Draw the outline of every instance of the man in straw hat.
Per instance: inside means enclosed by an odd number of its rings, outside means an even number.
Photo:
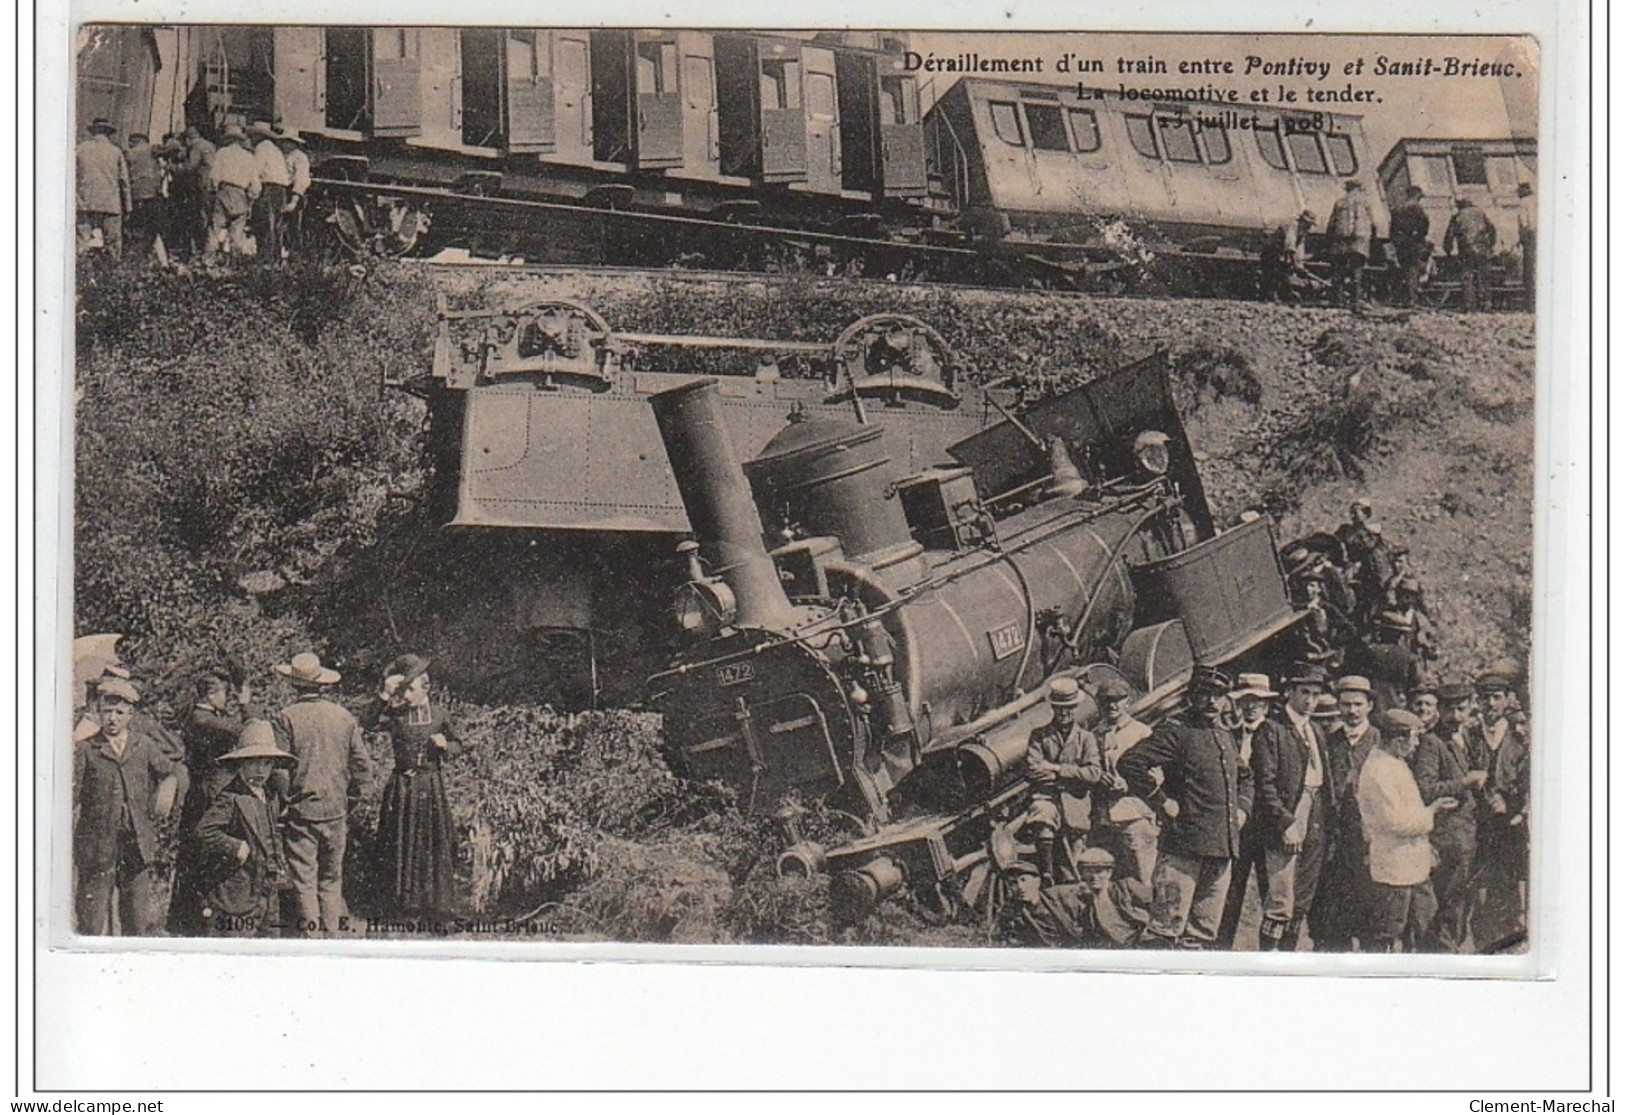
[[[142,697],[134,684],[125,678],[105,677],[97,684],[98,726],[91,735],[75,742],[73,765],[75,899],[77,932],[88,935],[150,935],[159,923],[153,873],[159,850],[158,822],[168,815],[180,790],[181,769],[151,737],[135,728],[132,722]]]
[[[1126,751],[1116,766],[1129,790],[1165,815],[1160,853],[1153,877],[1151,918],[1142,942],[1147,947],[1208,949],[1216,942],[1233,862],[1240,853],[1240,831],[1250,807],[1250,771],[1239,762],[1236,740],[1220,719],[1232,682],[1221,670],[1198,666],[1188,687],[1186,712],[1181,721],[1163,722],[1148,738]],[[1163,775],[1160,786],[1152,772],[1159,767]]]
[[[247,147],[247,138],[242,128],[232,123],[221,131],[221,144],[214,157],[210,172],[213,188],[213,201],[210,220],[210,230],[204,254],[205,264],[213,264],[219,249],[224,244],[232,253],[246,257],[250,252],[248,222],[253,203],[261,191],[260,172],[254,156]]]
[[[250,125],[248,136],[253,145],[253,159],[260,186],[260,193],[253,203],[251,223],[256,243],[257,257],[261,263],[280,263],[282,254],[284,211],[288,204],[292,178],[284,150],[278,141],[278,131],[265,121],[257,121]]]
[[[1374,707],[1372,682],[1360,674],[1341,677],[1334,687],[1339,708],[1339,720],[1326,736],[1326,768],[1329,779],[1328,804],[1331,810],[1330,845],[1320,884],[1320,895],[1310,912],[1309,926],[1317,951],[1353,951],[1357,939],[1368,935],[1369,881],[1367,842],[1355,794],[1360,772],[1382,735],[1369,721]]]
[[[263,720],[250,720],[243,728],[236,748],[218,759],[232,777],[209,806],[196,826],[195,841],[203,881],[198,923],[209,936],[248,937],[267,935],[276,920],[275,899],[288,872],[277,815],[281,805],[267,784],[275,768],[296,768],[297,759],[277,746],[273,725]]]
[[[284,829],[284,840],[295,907],[295,933],[337,932],[347,925],[348,917],[343,894],[343,871],[348,815],[370,779],[372,766],[356,717],[324,694],[341,679],[338,672],[323,666],[317,654],[305,652],[274,668],[298,690],[298,698],[279,713],[273,722],[279,739],[298,761],[289,781]]]
[[[130,173],[124,153],[112,139],[115,129],[109,120],[97,116],[88,126],[89,137],[78,144],[75,154],[76,176],[76,230],[77,252],[82,253],[92,246],[96,235],[100,235],[103,247],[113,259],[121,256],[124,219],[131,209],[132,198]]]
[[[275,139],[285,158],[290,178],[289,197],[284,207],[284,241],[291,253],[303,245],[303,226],[306,196],[313,182],[310,158],[305,150],[306,144],[297,130],[278,127]]]
[[[1221,946],[1231,948],[1239,924],[1249,879],[1256,873],[1263,917],[1258,934],[1261,952],[1296,946],[1286,942],[1287,928],[1294,921],[1299,852],[1307,837],[1315,795],[1324,782],[1324,765],[1314,742],[1309,747],[1284,721],[1268,717],[1271,702],[1279,698],[1266,675],[1243,673],[1230,697],[1240,712],[1240,752],[1251,769],[1254,807],[1243,832],[1239,871],[1232,876],[1220,933]],[[1322,687],[1306,677],[1297,680],[1293,698],[1305,713]]]
[[[1071,867],[1070,839],[1087,833],[1089,826],[1089,792],[1107,780],[1096,736],[1077,722],[1077,710],[1083,698],[1077,680],[1063,676],[1050,682],[1047,695],[1051,710],[1051,722],[1034,730],[1029,736],[1026,765],[1037,786],[1027,827],[1033,839],[1042,885],[1052,885],[1057,879],[1057,840],[1063,841],[1064,865]]]
[[[1368,842],[1370,880],[1368,926],[1361,944],[1373,952],[1413,951],[1431,929],[1437,906],[1429,881],[1434,859],[1429,839],[1437,814],[1457,808],[1457,800],[1446,796],[1424,804],[1409,763],[1418,746],[1421,720],[1404,709],[1389,709],[1380,715],[1381,739],[1364,764],[1357,783],[1357,803]]]

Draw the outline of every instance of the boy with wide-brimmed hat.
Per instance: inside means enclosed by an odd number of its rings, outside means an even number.
[[[267,785],[275,768],[291,769],[298,764],[294,756],[277,746],[274,728],[265,720],[252,720],[244,726],[235,749],[219,758],[220,765],[231,773],[231,779],[206,809],[194,836],[203,883],[198,923],[204,933],[213,936],[248,937],[266,935],[273,927],[277,893],[288,875],[278,818],[280,803]]]
[[[371,776],[372,764],[354,715],[327,697],[326,691],[341,680],[338,672],[323,665],[316,653],[304,652],[274,669],[289,681],[300,695],[273,720],[279,739],[299,762],[290,775],[284,835],[294,906],[294,932],[304,934],[339,932],[349,921],[343,894],[343,870],[348,817]]]
[[[157,929],[159,918],[153,873],[159,850],[159,822],[168,815],[181,788],[180,765],[133,723],[142,696],[131,680],[106,676],[97,683],[98,724],[94,732],[75,743],[73,768],[75,896],[77,932],[93,936],[115,933],[114,914],[118,917],[116,931],[123,935],[149,935]]]

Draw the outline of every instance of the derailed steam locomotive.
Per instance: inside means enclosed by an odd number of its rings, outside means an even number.
[[[1267,643],[1297,621],[1266,521],[1216,532],[1167,385],[1161,354],[997,423],[949,448],[956,465],[905,476],[882,450],[877,426],[826,417],[792,420],[755,459],[740,465],[733,453],[714,380],[699,380],[650,399],[695,537],[674,611],[689,645],[650,682],[652,703],[664,713],[667,758],[682,775],[731,784],[750,813],[792,813],[796,799],[827,798],[864,821],[861,837],[835,849],[798,844],[781,859],[781,870],[836,872],[834,896],[848,917],[905,887],[951,916],[986,896],[992,831],[1020,817],[1030,797],[1023,773],[1027,734],[1042,718],[1043,682],[1060,674],[1077,677],[1087,693],[1114,674],[1131,685],[1138,715],[1156,717],[1173,707],[1196,665],[1239,664],[1268,653]]]

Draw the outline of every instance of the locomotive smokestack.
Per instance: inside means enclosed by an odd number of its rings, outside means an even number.
[[[778,572],[762,541],[763,527],[747,481],[729,437],[715,378],[705,378],[649,397],[690,524],[713,571],[721,575],[736,597],[736,626],[780,630],[793,626],[796,615],[780,583]]]

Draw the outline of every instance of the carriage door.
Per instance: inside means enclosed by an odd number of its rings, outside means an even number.
[[[804,74],[807,139],[807,185],[819,193],[839,193],[842,187],[842,156],[835,62],[833,52],[824,49],[808,48],[802,52]]]
[[[758,43],[747,36],[717,35],[714,43],[719,171],[723,176],[754,178],[761,172],[762,139],[761,134],[762,107],[760,101]]]
[[[274,63],[276,117],[287,127],[302,131],[323,129],[326,100],[324,55],[324,30],[319,28],[290,27],[277,30]]]
[[[896,75],[881,78],[879,105],[882,179],[885,197],[926,197],[928,190],[923,128],[920,123],[918,86],[911,77]]]
[[[808,172],[807,128],[802,102],[802,82],[799,44],[776,41],[764,41],[760,50],[759,73],[762,149],[762,180],[771,183],[807,180]]]
[[[711,56],[696,52],[704,48],[699,44],[684,44],[682,90],[686,118],[683,165],[692,173],[709,177],[717,173],[720,154],[720,125],[714,64]]]
[[[420,87],[419,30],[411,28],[378,28],[373,30],[373,112],[372,135],[377,136],[410,136],[421,131],[422,115]]]
[[[555,112],[555,129],[556,151],[559,161],[575,164],[591,161],[593,143],[589,43],[584,33],[554,32]]]
[[[546,32],[516,29],[506,32],[506,109],[508,144],[507,149],[510,154],[527,154],[553,151],[555,145],[554,94],[550,45]]]
[[[641,169],[658,169],[682,166],[683,161],[682,104],[679,88],[679,55],[677,43],[673,37],[640,33],[636,46],[637,166]]]
[[[1151,113],[1125,113],[1121,116],[1130,149],[1128,157],[1123,160],[1129,196],[1132,200],[1130,210],[1138,216],[1146,218],[1162,218],[1177,211],[1177,196],[1169,169],[1163,158],[1157,134],[1157,125]]]

